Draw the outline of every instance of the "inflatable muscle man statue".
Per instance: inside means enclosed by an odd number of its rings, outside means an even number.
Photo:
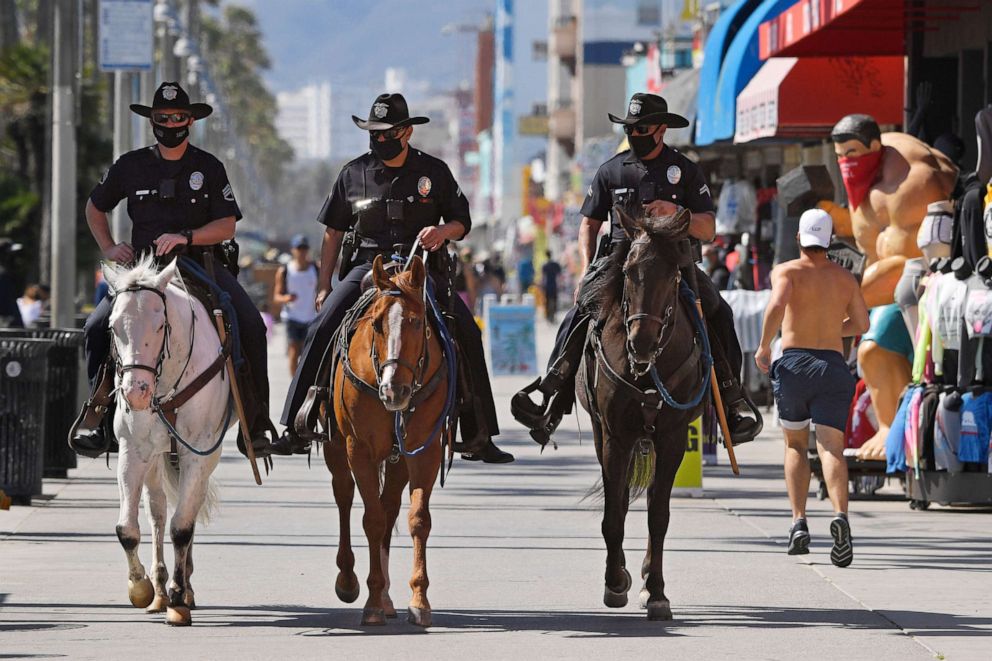
[[[910,135],[901,133],[881,133],[876,121],[866,114],[847,115],[834,126],[831,135],[849,202],[853,233],[858,247],[867,256],[867,266],[862,283],[863,294],[871,311],[871,328],[859,347],[858,362],[877,414],[879,430],[859,451],[860,459],[885,459],[885,439],[895,414],[900,394],[910,380],[913,344],[898,306],[894,304],[894,292],[907,260],[921,257],[917,236],[930,203],[946,200],[951,196],[958,170],[946,156]]]

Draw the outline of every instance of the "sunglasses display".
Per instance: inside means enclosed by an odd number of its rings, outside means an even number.
[[[165,124],[169,122],[178,123],[187,121],[192,116],[188,113],[183,112],[171,113],[162,113],[154,112],[152,115],[152,120],[156,123],[161,124]]]

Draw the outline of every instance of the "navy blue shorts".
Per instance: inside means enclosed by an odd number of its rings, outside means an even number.
[[[286,322],[287,337],[290,342],[305,342],[309,325],[309,324],[288,319]]]
[[[841,354],[837,351],[791,348],[785,350],[782,357],[772,364],[770,371],[780,422],[783,428],[791,430],[804,429],[811,423],[845,431],[849,409],[855,390],[856,380]]]

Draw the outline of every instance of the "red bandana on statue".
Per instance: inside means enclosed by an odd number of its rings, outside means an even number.
[[[844,157],[837,159],[843,181],[852,210],[856,210],[863,200],[874,182],[881,162],[882,149],[858,156]]]

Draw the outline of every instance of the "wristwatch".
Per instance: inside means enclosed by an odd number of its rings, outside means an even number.
[[[193,230],[186,229],[181,231],[180,233],[186,240],[187,246],[193,246]]]

